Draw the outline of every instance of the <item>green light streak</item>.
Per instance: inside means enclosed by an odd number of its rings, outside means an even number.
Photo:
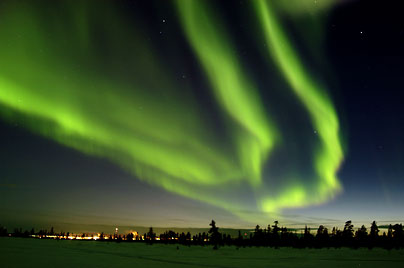
[[[0,117],[11,122],[18,120],[20,124],[34,132],[89,155],[105,158],[129,171],[138,178],[171,192],[223,208],[245,219],[253,220],[245,208],[250,207],[239,200],[238,194],[251,194],[251,202],[262,203],[263,211],[278,211],[283,208],[304,206],[324,202],[341,188],[334,174],[343,157],[338,135],[338,120],[331,101],[307,74],[281,28],[268,2],[260,1],[254,2],[273,56],[283,74],[308,111],[319,136],[321,146],[316,150],[315,169],[320,179],[315,188],[308,190],[298,179],[277,197],[262,200],[256,197],[268,192],[262,173],[273,147],[279,144],[281,138],[273,121],[268,115],[256,86],[249,78],[223,25],[206,1],[178,1],[176,6],[184,33],[207,79],[215,100],[223,113],[221,117],[228,131],[219,135],[193,94],[191,86],[187,81],[178,82],[175,78],[176,74],[158,53],[154,45],[135,23],[130,23],[108,3],[96,2],[97,12],[93,13],[90,2],[86,4],[61,1],[49,11],[35,7],[30,1],[8,1],[0,10]],[[98,29],[102,29],[102,33],[93,33]]]
[[[252,184],[257,185],[260,183],[262,166],[276,139],[276,129],[268,120],[259,96],[256,91],[255,87],[243,70],[235,54],[233,53],[234,49],[221,21],[215,17],[212,11],[207,4],[207,1],[200,1],[191,0],[187,1],[177,1],[177,5],[179,13],[187,38],[199,60],[212,86],[213,91],[217,100],[222,107],[231,117],[235,121],[249,133],[242,133],[238,134],[237,138],[239,158],[242,166],[252,180]]]
[[[104,11],[115,23],[114,28],[106,22],[97,21],[101,25],[108,40],[114,40],[107,49],[111,49],[122,62],[112,63],[120,69],[127,64],[136,71],[130,74],[133,78],[125,83],[113,73],[106,71],[95,72],[98,57],[90,52],[94,42],[84,26],[77,34],[79,40],[83,39],[87,42],[66,43],[64,32],[74,31],[78,24],[86,24],[83,17],[69,25],[56,25],[63,28],[62,32],[40,28],[41,19],[36,10],[27,4],[4,11],[0,25],[1,38],[8,41],[0,43],[0,90],[1,116],[8,120],[14,120],[10,110],[24,114],[27,118],[25,126],[36,132],[88,154],[104,157],[134,172],[139,178],[170,189],[182,195],[190,195],[181,191],[179,185],[186,182],[191,183],[196,188],[200,185],[217,185],[241,177],[242,173],[230,160],[220,148],[211,142],[211,137],[204,130],[205,126],[192,96],[176,89],[177,85],[171,80],[163,66],[156,64],[158,61],[136,31],[127,27],[112,10]],[[165,175],[170,181],[162,184],[156,170]],[[49,122],[46,126],[34,124],[37,118]],[[199,199],[203,199],[204,194],[200,193]],[[124,54],[130,50],[132,54]],[[87,52],[89,55],[81,59]]]
[[[321,147],[317,149],[315,162],[315,166],[319,179],[318,183],[315,189],[307,190],[303,185],[294,185],[282,193],[276,198],[268,198],[262,202],[264,211],[275,211],[279,208],[284,207],[299,207],[321,203],[328,199],[341,189],[340,184],[335,174],[343,158],[343,153],[339,136],[339,125],[337,116],[334,107],[322,88],[312,80],[300,61],[298,56],[288,40],[283,30],[269,1],[261,0],[253,1],[258,16],[264,31],[264,35],[269,45],[269,52],[271,56],[275,61],[295,93],[307,109],[317,132],[321,143]]]
[[[177,194],[208,203],[236,213],[244,204],[231,201],[232,191],[244,186],[246,181],[256,186],[261,180],[260,174],[263,162],[273,144],[273,139],[258,96],[239,68],[233,68],[234,61],[230,55],[221,67],[232,69],[224,72],[229,83],[236,88],[227,94],[225,85],[217,85],[216,96],[222,106],[240,126],[230,130],[229,140],[234,140],[238,144],[220,144],[210,130],[212,127],[192,94],[189,84],[185,82],[179,83],[161,59],[157,58],[153,45],[134,25],[130,24],[108,4],[97,4],[97,13],[91,13],[91,6],[82,3],[62,2],[48,10],[36,8],[30,1],[10,2],[1,7],[0,34],[0,59],[0,117],[11,122],[16,122],[32,131],[86,154],[105,158],[131,172],[138,178]],[[92,34],[92,26],[102,30],[102,49],[99,53],[100,34]],[[251,92],[245,91],[232,80],[238,78]],[[238,152],[239,160],[234,161],[234,152]]]

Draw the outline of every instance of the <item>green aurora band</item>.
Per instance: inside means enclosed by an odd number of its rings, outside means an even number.
[[[87,154],[104,157],[132,172],[139,178],[179,194],[227,207],[225,202],[217,199],[208,190],[210,186],[238,180],[242,177],[242,171],[231,160],[219,146],[213,146],[212,137],[203,129],[210,127],[203,122],[202,112],[194,107],[198,107],[187,84],[181,91],[176,89],[177,85],[166,71],[168,67],[159,64],[151,50],[152,44],[147,44],[141,33],[129,27],[109,5],[97,7],[97,13],[91,13],[90,6],[65,4],[54,8],[57,12],[47,12],[28,4],[9,4],[8,8],[3,10],[0,26],[0,35],[5,42],[1,42],[0,89],[1,114],[6,120],[17,121],[34,131]],[[108,52],[96,53],[97,36],[91,34],[89,27],[92,23],[103,29],[103,39]],[[62,11],[71,21],[64,22],[54,14]],[[73,42],[66,38],[66,33],[72,36]],[[112,26],[103,17],[115,22]],[[53,20],[53,24],[46,23],[46,20]],[[106,58],[110,52],[114,58]],[[106,69],[97,69],[100,64]],[[77,8],[82,12],[77,14]]]
[[[339,191],[341,187],[335,174],[342,160],[343,154],[342,148],[339,136],[339,125],[337,116],[334,108],[330,100],[322,88],[317,84],[312,79],[305,70],[297,54],[288,40],[283,30],[269,1],[261,0],[253,1],[259,19],[263,28],[265,37],[269,45],[269,52],[293,90],[297,96],[307,109],[321,141],[321,148],[317,149],[315,165],[319,180],[316,188],[308,191],[300,184],[292,186],[284,192],[280,194],[279,198],[269,198],[263,201],[263,209],[266,211],[275,211],[280,207],[297,207],[306,205],[322,203],[328,199],[334,194]]]
[[[242,62],[233,51],[232,41],[222,23],[206,1],[175,1],[182,28],[207,80],[215,100],[220,109],[228,143],[223,144],[192,90],[192,84],[174,79],[175,75],[143,31],[119,13],[110,2],[97,3],[96,13],[90,3],[59,2],[49,9],[40,9],[29,1],[5,2],[0,11],[0,117],[9,122],[18,123],[34,132],[89,155],[105,158],[129,171],[138,178],[177,194],[202,201],[227,210],[247,220],[253,220],[239,211],[258,208],[261,212],[279,212],[283,208],[307,206],[324,202],[333,196],[341,187],[335,174],[343,156],[338,133],[338,119],[330,99],[305,71],[268,2],[254,1],[254,6],[270,47],[269,52],[297,97],[307,109],[321,144],[316,150],[315,169],[318,177],[316,187],[308,189],[303,184],[291,183],[280,194],[273,196],[263,195],[264,176],[263,169],[267,162],[277,155],[271,154],[283,141],[275,119],[269,116],[256,86],[243,68]],[[238,198],[246,189],[250,192],[256,206],[251,208]],[[96,29],[102,29],[102,34],[96,33]],[[98,48],[101,41],[103,49]]]
[[[222,24],[214,15],[205,1],[177,1],[180,17],[187,36],[199,60],[209,79],[216,98],[218,102],[223,108],[241,127],[245,129],[244,134],[237,134],[237,142],[240,162],[252,181],[253,185],[258,185],[261,181],[261,174],[262,166],[275,142],[277,134],[275,128],[266,116],[259,96],[253,84],[243,70],[236,56],[232,51],[234,51],[230,39],[227,35],[225,30],[220,27]]]

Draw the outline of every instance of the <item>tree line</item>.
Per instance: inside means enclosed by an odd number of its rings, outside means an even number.
[[[321,224],[316,230],[312,230],[306,226],[301,232],[281,226],[277,221],[263,229],[258,224],[253,231],[247,233],[239,231],[237,237],[231,237],[229,234],[221,233],[214,220],[211,220],[209,231],[193,235],[189,232],[185,233],[180,233],[169,230],[158,235],[154,232],[152,227],[142,236],[136,233],[130,233],[126,235],[116,234],[106,234],[102,233],[95,238],[99,241],[136,242],[145,242],[149,244],[157,243],[190,245],[212,245],[214,249],[224,246],[248,247],[253,246],[278,248],[283,247],[306,248],[332,248],[349,247],[354,248],[365,247],[369,248],[378,247],[389,249],[396,248],[404,248],[404,232],[402,224],[389,225],[386,232],[380,233],[379,227],[375,221],[372,222],[369,229],[363,225],[359,228],[355,229],[351,221],[346,221],[343,230],[335,227],[330,230]],[[0,226],[0,236],[53,238],[60,239],[70,239],[91,238],[95,235],[90,235],[84,234],[71,236],[69,232],[54,233],[53,226],[50,231],[42,230],[35,232],[34,228],[30,230],[14,229],[14,232],[9,233],[5,227]]]
[[[247,238],[240,233],[237,238],[229,238],[220,234],[213,219],[211,225],[212,227],[210,231],[211,235],[209,241],[215,248],[226,245],[234,245],[238,247],[254,246],[275,247],[273,248],[283,247],[306,248],[332,248],[348,247],[352,248],[367,247],[367,248],[380,247],[388,249],[397,248],[404,248],[404,233],[402,224],[389,225],[387,232],[380,233],[379,227],[375,221],[372,222],[369,231],[363,224],[360,228],[356,229],[350,220],[345,222],[343,229],[334,227],[331,231],[321,224],[316,230],[312,230],[306,226],[301,233],[289,230],[285,227],[280,227],[278,221],[275,221],[273,225],[269,225],[264,229],[257,225],[253,232],[251,232]]]

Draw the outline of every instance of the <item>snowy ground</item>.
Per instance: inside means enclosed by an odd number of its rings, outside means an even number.
[[[354,250],[350,249],[295,249],[283,248],[279,249],[263,248],[242,248],[238,250],[234,247],[223,247],[216,251],[209,247],[203,247],[195,246],[191,247],[171,245],[148,245],[136,243],[126,243],[83,241],[63,241],[16,238],[0,238],[0,267],[151,267],[230,267],[324,267],[328,268],[337,267],[404,267],[404,250],[391,250],[375,249],[371,250],[365,249]]]

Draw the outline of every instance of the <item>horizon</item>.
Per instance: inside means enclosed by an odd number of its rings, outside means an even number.
[[[84,233],[89,234],[103,233],[108,234],[114,234],[117,227],[118,229],[118,234],[127,234],[136,231],[140,234],[146,233],[151,226],[157,235],[158,234],[171,230],[179,232],[189,232],[193,235],[203,230],[207,232],[210,228],[209,225],[196,227],[178,226],[161,226],[147,225],[149,226],[129,225],[97,224],[63,223],[55,222],[55,224],[51,224],[50,226],[41,224],[32,224],[31,226],[14,224],[15,225],[9,225],[9,230],[5,224],[0,224],[3,227],[7,229],[11,232],[16,229],[23,228],[21,229],[30,231],[33,227],[35,231],[44,230],[49,230],[53,228],[55,232],[69,232],[72,234],[80,234]],[[315,233],[320,225],[322,225],[330,231],[335,227],[342,230],[346,221],[339,224],[330,224],[313,223],[296,226],[279,223],[279,227],[286,227],[289,231],[304,232],[305,227],[309,228],[311,233]],[[234,236],[240,230],[253,232],[257,224],[253,226],[241,228],[222,226],[218,222],[217,224],[220,232],[226,233],[232,233]],[[380,230],[387,230],[390,225],[399,224],[403,224],[404,221],[376,221],[377,225]],[[368,224],[353,222],[354,230],[359,230],[363,224],[368,230],[372,223],[371,221]],[[265,229],[268,225],[262,225],[258,224],[261,228]],[[272,227],[273,223],[269,223]]]

